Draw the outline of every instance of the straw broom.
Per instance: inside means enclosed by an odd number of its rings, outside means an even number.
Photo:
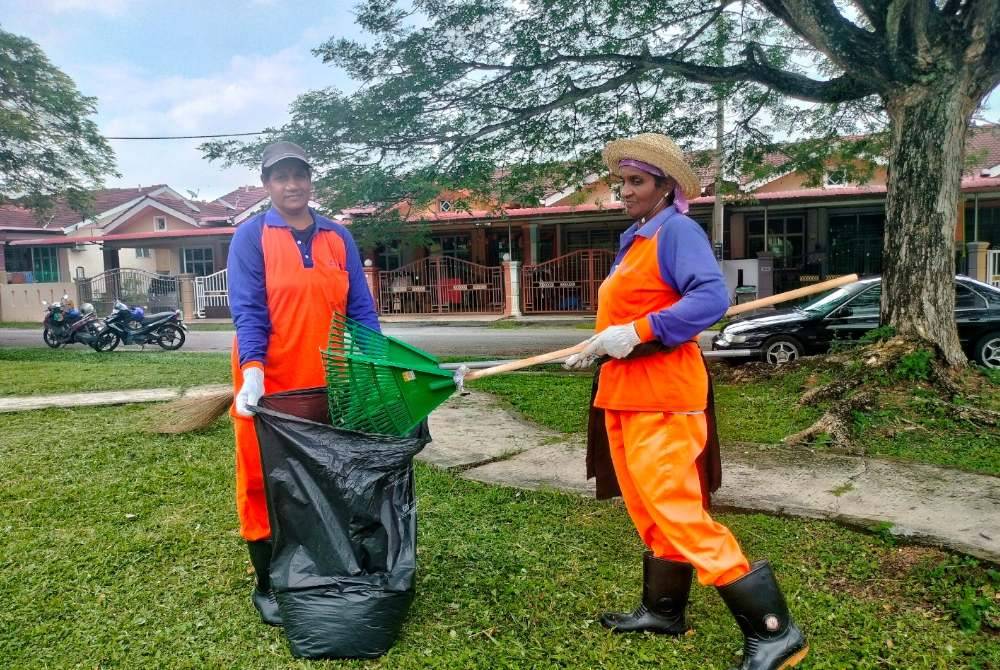
[[[154,433],[177,434],[203,429],[215,422],[234,402],[234,394],[231,388],[220,386],[218,390],[210,389],[191,392],[181,398],[151,409],[147,418],[147,430]],[[857,281],[859,276],[853,274],[730,307],[724,316],[732,316],[829,290]],[[510,363],[489,370],[489,374],[518,369],[545,360],[551,360],[551,353]],[[555,352],[565,355],[572,352],[568,349]],[[475,376],[484,376],[485,371],[481,371]]]
[[[147,432],[166,434],[180,434],[203,429],[214,423],[221,415],[227,411],[234,401],[234,393],[231,387],[218,386],[218,388],[192,390],[180,398],[152,408],[147,413]]]

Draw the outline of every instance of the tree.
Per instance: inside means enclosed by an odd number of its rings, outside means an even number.
[[[459,180],[468,165],[497,165],[501,158],[544,168],[573,157],[580,174],[597,166],[595,150],[608,138],[652,129],[680,138],[714,138],[716,90],[726,85],[728,163],[746,163],[780,147],[792,167],[817,175],[833,160],[853,178],[868,169],[854,159],[889,156],[882,320],[902,336],[927,341],[953,366],[965,363],[952,317],[955,232],[966,131],[974,112],[1000,80],[1000,0],[650,0],[640,3],[606,0],[425,0],[404,4],[389,0],[366,0],[358,5],[357,23],[372,36],[365,42],[334,38],[315,51],[324,61],[339,65],[363,85],[349,96],[332,89],[308,93],[294,103],[291,123],[280,131],[310,143],[339,176],[326,185],[332,189],[376,166],[399,193],[410,175],[436,170],[448,180]],[[238,158],[240,146],[218,144],[207,147],[209,156]],[[720,49],[720,29],[730,38]]]
[[[96,113],[96,99],[81,95],[70,77],[54,66],[34,41],[0,30],[0,204],[15,204],[43,214],[60,201],[79,211],[85,211],[90,203],[90,192],[101,185],[103,176],[114,173],[114,153],[89,117]]]

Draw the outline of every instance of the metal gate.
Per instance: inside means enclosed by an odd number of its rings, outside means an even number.
[[[99,315],[110,314],[115,300],[120,300],[130,306],[142,306],[152,313],[180,308],[180,299],[178,281],[176,277],[160,275],[137,269],[120,268],[106,271],[96,276],[79,282],[80,301],[92,303]]]
[[[196,315],[200,318],[227,318],[231,316],[228,299],[228,281],[227,268],[210,275],[195,278]]]
[[[987,264],[988,272],[988,282],[995,287],[1000,288],[1000,250],[992,250],[988,252],[988,260]]]
[[[615,255],[611,250],[588,249],[574,252],[540,264],[523,266],[521,274],[522,299],[522,309],[525,313],[596,312],[599,287],[610,271]]]
[[[501,267],[484,266],[451,257],[434,256],[404,266],[396,270],[379,272],[377,290],[379,311],[383,314],[436,314],[447,313],[486,314],[502,314],[504,309],[504,299]]]

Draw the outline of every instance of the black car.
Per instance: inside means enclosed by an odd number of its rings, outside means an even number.
[[[733,352],[735,358],[757,359],[776,365],[803,356],[827,351],[833,339],[856,339],[879,325],[881,278],[876,277],[859,281],[837,289],[799,307],[779,310],[734,321],[725,326],[712,342],[712,350]],[[1000,369],[1000,289],[964,276],[956,276],[955,318],[961,343],[969,357],[985,367]]]

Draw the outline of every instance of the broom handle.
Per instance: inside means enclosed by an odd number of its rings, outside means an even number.
[[[756,300],[730,307],[724,316],[732,316],[756,309],[814,294],[855,282],[859,279],[857,274],[851,274],[840,277]]]
[[[778,303],[814,294],[855,282],[859,279],[855,273],[838,278],[734,306],[727,310],[726,316],[731,316]],[[464,375],[464,381],[470,381],[484,377],[518,370],[528,367],[560,359],[582,351],[589,344],[587,340],[571,347],[479,370],[471,371]]]

